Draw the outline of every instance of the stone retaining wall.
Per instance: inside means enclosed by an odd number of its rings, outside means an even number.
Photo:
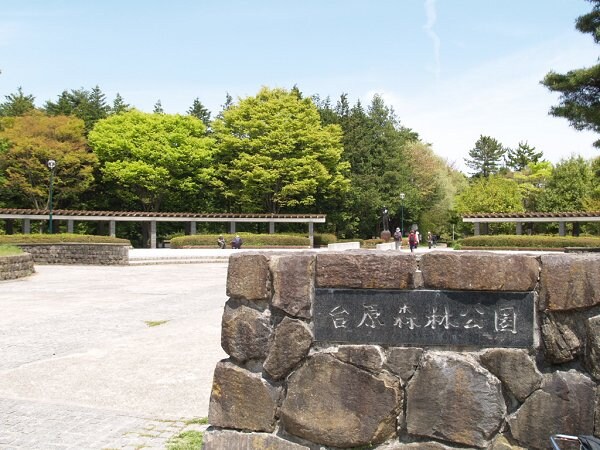
[[[4,256],[0,257],[0,281],[20,278],[28,276],[35,273],[32,255],[26,253],[18,255],[10,256]]]
[[[129,264],[128,245],[121,244],[97,243],[92,244],[84,243],[62,243],[58,244],[15,244],[32,255],[35,264],[88,265],[125,265]]]
[[[222,347],[231,357],[216,364],[208,417],[211,427],[205,436],[205,450],[263,448],[289,450],[334,448],[419,449],[479,448],[494,449],[548,449],[552,433],[600,435],[600,255],[556,254],[539,256],[499,254],[486,252],[430,252],[417,259],[414,255],[379,251],[347,251],[288,255],[236,254],[230,258],[227,286],[227,300],[222,321]],[[532,292],[535,300],[534,337],[530,348],[505,348],[354,345],[315,341],[314,288],[347,289]]]

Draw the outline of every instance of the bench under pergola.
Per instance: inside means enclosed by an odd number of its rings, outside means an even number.
[[[583,222],[596,222],[600,221],[600,211],[592,212],[531,212],[509,213],[480,213],[463,215],[463,222],[474,223],[474,235],[488,234],[488,223],[516,223],[516,234],[523,234],[523,223],[559,223],[559,236],[566,236],[566,223]]]
[[[236,223],[269,223],[269,233],[275,233],[275,223],[307,223],[311,248],[314,242],[314,223],[324,223],[327,215],[319,214],[245,214],[223,213],[151,212],[64,210],[52,210],[52,221],[66,221],[68,233],[73,233],[74,221],[86,221],[107,222],[110,236],[116,237],[116,222],[138,222],[149,226],[150,248],[156,248],[157,244],[156,222],[185,222],[189,224],[186,231],[190,234],[196,234],[196,223],[201,222],[216,222],[229,223],[229,231],[233,234],[236,230]],[[31,232],[31,221],[46,221],[50,219],[50,210],[0,208],[0,218],[8,221],[23,220],[23,232],[27,234]]]

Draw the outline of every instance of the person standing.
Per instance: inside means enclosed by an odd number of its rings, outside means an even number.
[[[411,230],[408,237],[409,245],[411,253],[415,252],[414,251],[415,248],[416,250],[418,243],[418,239],[416,234],[414,230]]]
[[[433,236],[431,232],[429,231],[428,230],[427,236],[427,240],[429,249],[431,249],[433,245],[434,241],[433,240]]]
[[[400,228],[396,228],[394,235],[393,235],[395,243],[395,249],[398,250],[401,248],[402,240],[402,234]]]

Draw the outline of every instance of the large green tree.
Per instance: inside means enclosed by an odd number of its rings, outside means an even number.
[[[205,135],[205,125],[196,117],[164,114],[148,114],[133,110],[99,121],[89,135],[89,141],[101,164],[101,178],[108,188],[107,194],[119,199],[125,207],[150,211],[171,210],[196,210],[207,207],[210,201],[210,185],[213,173],[213,140]]]
[[[592,196],[594,175],[592,171],[591,163],[580,156],[572,156],[565,160],[561,160],[554,168],[550,177],[547,182],[539,202],[540,210],[545,211],[561,212],[564,211],[580,211],[585,210],[586,201]]]
[[[217,142],[216,164],[218,169],[219,187],[223,202],[222,208],[229,211],[252,212],[316,211],[317,200],[337,197],[348,189],[348,181],[345,175],[349,166],[341,160],[342,148],[340,127],[333,125],[323,126],[316,107],[310,99],[299,97],[297,93],[281,89],[270,89],[265,87],[255,96],[241,99],[238,104],[229,105],[213,123],[213,132]]]
[[[6,101],[0,104],[0,116],[22,116],[34,110],[35,108],[34,102],[36,98],[32,95],[28,95],[24,94],[22,87],[18,87],[17,92],[5,96]]]
[[[555,116],[566,118],[575,129],[580,130],[588,129],[600,134],[600,64],[596,64],[590,67],[572,70],[564,74],[549,72],[541,82],[545,86],[551,91],[560,93],[559,104],[551,108],[550,113]],[[600,43],[600,0],[588,0],[594,5],[591,12],[579,17],[576,22],[576,28],[583,33],[590,33],[596,43]],[[600,140],[594,141],[594,146],[600,147]]]
[[[499,172],[502,159],[506,152],[506,150],[499,141],[489,136],[484,136],[482,134],[475,144],[474,148],[469,151],[469,158],[465,160],[466,165],[473,170],[473,177],[488,177]]]
[[[531,163],[537,163],[542,159],[543,153],[535,151],[535,147],[531,147],[527,142],[519,142],[517,149],[507,149],[506,158],[506,165],[515,171],[522,171]]]
[[[79,205],[79,197],[90,188],[93,182],[93,169],[97,162],[95,155],[88,149],[84,135],[84,123],[79,118],[62,116],[48,117],[39,112],[33,112],[27,115],[0,119],[0,196],[6,204],[14,207],[42,209],[47,207],[49,191],[49,170],[47,166],[48,159],[56,160],[53,203],[55,207],[67,208]]]

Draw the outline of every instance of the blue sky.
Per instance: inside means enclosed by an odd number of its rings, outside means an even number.
[[[516,147],[519,141],[527,141],[554,163],[574,153],[588,158],[600,155],[591,145],[598,135],[573,130],[565,119],[548,116],[548,110],[559,98],[538,83],[549,70],[561,72],[596,64],[599,48],[590,37],[574,29],[575,18],[591,10],[592,4],[583,0],[295,0],[213,1],[195,0],[4,0],[0,13],[0,97],[15,92],[18,87],[35,96],[38,107],[66,90],[99,86],[111,102],[117,92],[130,104],[149,113],[159,98],[166,113],[185,113],[197,96],[216,115],[228,91],[235,99],[256,94],[261,86],[290,88],[296,84],[305,95],[330,96],[334,103],[345,92],[353,104],[359,99],[366,105],[375,93],[382,95],[388,105],[393,106],[402,124],[418,132],[437,154],[464,171],[464,159],[481,134],[492,136],[508,147]]]

